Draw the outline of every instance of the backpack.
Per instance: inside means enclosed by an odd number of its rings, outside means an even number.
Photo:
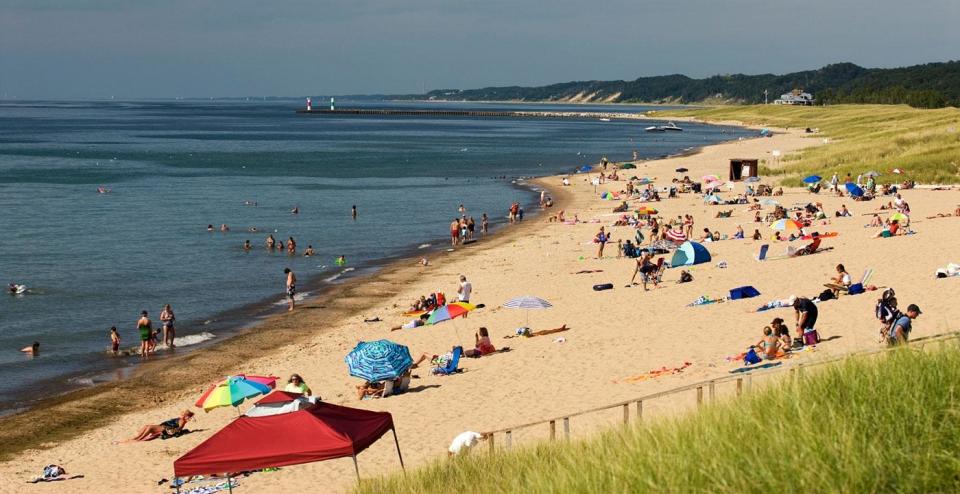
[[[895,292],[892,288],[888,288],[883,293],[881,297],[878,301],[875,307],[875,317],[882,322],[886,324],[891,323],[899,318],[900,312],[896,309],[890,306],[889,300],[895,296]]]
[[[693,281],[693,277],[690,273],[686,271],[682,271],[681,273],[679,283],[684,283]]]

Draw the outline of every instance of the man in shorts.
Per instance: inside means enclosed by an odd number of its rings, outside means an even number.
[[[916,304],[910,304],[907,308],[906,313],[898,318],[892,325],[887,340],[888,346],[895,346],[908,343],[909,335],[912,330],[912,320],[916,319],[922,312]]]
[[[296,281],[296,277],[290,268],[285,268],[284,272],[286,275],[286,294],[289,301],[289,307],[288,311],[293,311],[295,307]]]
[[[796,333],[807,342],[804,336],[806,332],[814,331],[816,328],[816,324],[818,317],[818,308],[810,299],[803,297],[798,297],[794,302],[793,306],[795,310],[796,320]]]

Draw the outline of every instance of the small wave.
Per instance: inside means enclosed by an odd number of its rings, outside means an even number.
[[[429,247],[433,244],[427,243],[425,243],[418,246],[418,249],[424,249]]]
[[[212,339],[216,337],[214,334],[207,332],[201,332],[201,333],[182,336],[175,338],[174,343],[177,347],[182,347],[195,345],[208,340]]]
[[[75,378],[69,379],[69,382],[82,386],[93,386],[95,381],[91,378],[85,378]]]
[[[310,292],[303,292],[295,294],[294,299],[297,302],[303,301],[307,297],[310,295]],[[273,306],[274,305],[279,306],[284,306],[289,303],[289,299],[285,296],[278,301],[274,302]]]
[[[345,274],[355,270],[355,268],[349,267],[330,277],[324,279],[325,282],[333,282],[337,280]]]

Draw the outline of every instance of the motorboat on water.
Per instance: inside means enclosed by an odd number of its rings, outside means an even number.
[[[609,122],[612,120],[609,118],[603,117],[598,119],[601,121],[604,122]]]
[[[674,122],[668,122],[668,124],[661,127],[666,131],[682,131],[683,129],[675,124]]]
[[[661,126],[650,126],[645,128],[645,131],[648,132],[657,133],[661,133],[666,131],[666,129]]]

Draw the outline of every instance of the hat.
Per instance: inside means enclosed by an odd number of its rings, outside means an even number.
[[[915,304],[910,304],[907,308],[907,312],[911,312],[912,311],[917,313],[918,314],[922,314],[922,312],[919,307]]]

